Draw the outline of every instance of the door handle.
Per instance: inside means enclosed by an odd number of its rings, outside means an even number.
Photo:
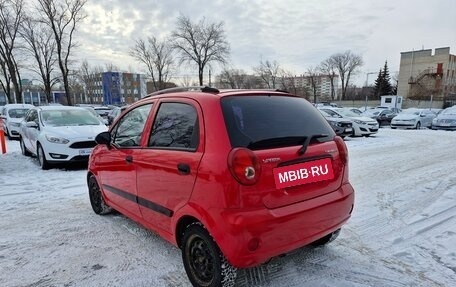
[[[179,174],[181,174],[185,175],[190,174],[190,166],[187,164],[179,163],[177,166],[177,167]]]
[[[127,155],[125,159],[127,163],[132,163],[133,161],[133,157],[131,155]]]

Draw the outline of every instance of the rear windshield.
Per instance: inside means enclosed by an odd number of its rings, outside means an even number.
[[[335,135],[332,129],[318,110],[303,98],[284,96],[254,95],[256,96],[235,96],[225,97],[221,99],[221,103],[227,129],[232,147],[247,147],[251,149],[260,149],[289,146],[298,145],[303,144],[308,137],[320,142],[331,140]]]

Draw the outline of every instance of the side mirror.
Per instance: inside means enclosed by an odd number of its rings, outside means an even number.
[[[39,127],[39,126],[36,122],[32,121],[28,121],[30,122],[26,122],[26,126],[29,128],[34,128],[38,129]]]
[[[420,114],[420,117],[426,117],[426,115],[424,114]]]
[[[111,141],[111,137],[110,132],[106,131],[101,133],[96,136],[95,140],[97,144],[104,144],[108,146],[110,146]]]

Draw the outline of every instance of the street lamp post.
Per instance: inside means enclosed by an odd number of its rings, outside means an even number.
[[[367,90],[368,84],[368,79],[370,74],[375,74],[375,72],[367,72],[366,75],[366,80],[365,85],[366,89],[365,98],[365,110],[367,110],[368,98],[368,94]]]

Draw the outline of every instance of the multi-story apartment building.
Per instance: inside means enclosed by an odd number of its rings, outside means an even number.
[[[288,90],[290,87],[294,87],[304,89],[306,92],[307,96],[313,96],[313,86],[312,82],[314,83],[316,90],[316,94],[319,101],[329,101],[337,98],[337,92],[339,88],[339,76],[337,75],[333,76],[334,94],[332,98],[331,93],[331,79],[329,75],[320,74],[312,76],[304,75],[289,77],[284,78],[284,84]]]
[[[435,99],[442,100],[456,96],[456,56],[451,54],[449,46],[442,48],[436,48],[433,55],[431,49],[415,51],[401,52],[400,69],[398,79],[398,89],[397,94],[408,98],[415,99],[430,100],[431,96]]]
[[[92,75],[86,89],[86,102],[92,104],[115,105],[122,105],[132,103],[147,95],[145,75],[140,74],[116,72],[109,71]]]

